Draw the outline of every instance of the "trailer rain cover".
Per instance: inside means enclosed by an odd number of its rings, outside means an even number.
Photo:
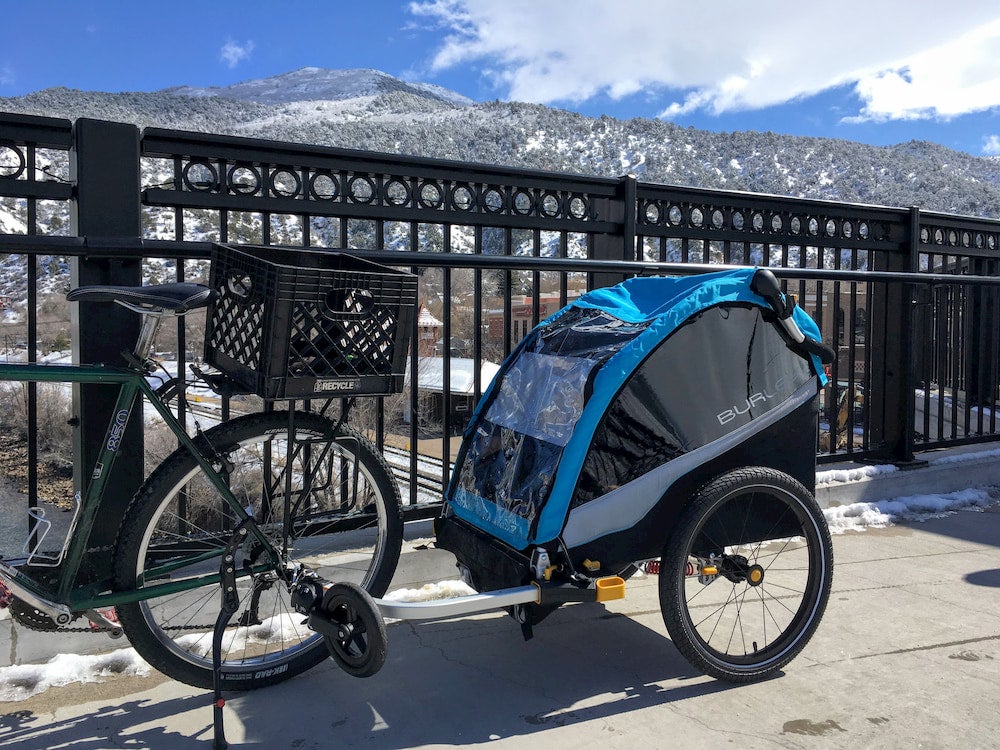
[[[748,289],[755,268],[681,278],[658,277],[630,279],[617,286],[588,293],[537,326],[510,355],[479,404],[466,433],[446,499],[455,514],[518,549],[555,538],[560,533],[595,432],[604,414],[633,373],[668,336],[699,312],[728,302],[768,309],[766,302]],[[818,328],[803,311],[796,309],[796,321],[805,333],[819,339]],[[822,376],[821,364],[814,359],[811,368],[803,366],[800,372]],[[787,355],[805,365],[798,355],[786,351]],[[746,361],[739,363],[743,371],[750,365]]]
[[[648,327],[648,322],[630,323],[598,309],[566,308],[564,313],[533,330],[506,362],[483,400],[489,404],[484,416],[472,420],[473,429],[466,437],[459,479],[451,500],[487,522],[502,540],[526,538],[529,524],[549,497],[556,468],[582,412],[591,372]]]

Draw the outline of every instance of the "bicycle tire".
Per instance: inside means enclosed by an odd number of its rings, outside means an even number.
[[[377,597],[386,592],[398,561],[402,540],[402,518],[399,490],[382,455],[357,431],[343,427],[335,434],[335,424],[315,413],[295,412],[291,472],[287,472],[289,412],[277,411],[243,416],[213,427],[195,441],[217,467],[227,463],[229,486],[267,534],[282,543],[286,476],[294,481],[290,527],[294,530],[288,541],[287,563],[302,562],[328,581],[351,581]],[[116,588],[123,592],[189,576],[217,573],[221,552],[237,522],[190,452],[180,448],[168,457],[146,481],[127,511],[115,557]],[[276,574],[241,575],[237,560],[240,609],[230,620],[222,663],[222,689],[247,690],[275,684],[313,667],[329,655],[322,637],[309,629],[290,604],[288,584]],[[149,664],[173,679],[201,688],[212,689],[212,629],[221,607],[219,584],[213,583],[179,593],[117,606],[119,619],[129,641]],[[249,541],[242,546],[242,558],[252,560],[258,549]]]
[[[659,594],[662,616],[672,641],[686,659],[701,672],[725,681],[741,683],[762,679],[781,669],[803,649],[813,635],[825,609],[832,584],[832,544],[825,518],[811,494],[794,477],[766,467],[746,467],[721,475],[702,488],[683,513],[663,552],[659,578]]]

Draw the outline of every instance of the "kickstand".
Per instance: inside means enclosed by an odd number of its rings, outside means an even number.
[[[222,696],[221,678],[223,637],[231,617],[239,608],[239,598],[236,587],[235,564],[236,549],[243,543],[247,535],[246,525],[249,521],[244,521],[236,527],[225,549],[220,567],[221,589],[221,607],[213,632],[213,723],[214,729],[213,750],[226,750],[229,746],[225,739],[223,709],[225,702]]]

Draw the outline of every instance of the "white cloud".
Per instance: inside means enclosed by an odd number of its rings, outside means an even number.
[[[7,65],[0,66],[0,86],[14,85],[16,79],[15,75],[11,67]]]
[[[230,68],[234,68],[241,62],[249,57],[254,48],[254,42],[249,40],[242,45],[232,40],[228,40],[220,51],[220,59]]]
[[[994,52],[1000,43],[1000,18],[940,44],[911,56],[901,64],[864,77],[857,82],[856,90],[865,105],[859,117],[873,120],[939,118],[946,119],[966,113],[985,110],[1000,105],[1000,57]]]
[[[1000,156],[1000,135],[993,134],[984,138],[984,142],[982,152],[984,155],[995,156]]]
[[[1000,5],[994,0],[960,0],[945,5],[935,0],[843,0],[836,3],[803,3],[790,0],[759,0],[755,3],[715,0],[709,5],[679,4],[658,0],[577,0],[571,5],[523,0],[487,3],[470,0],[423,0],[409,4],[410,13],[439,25],[446,33],[430,64],[432,71],[474,65],[511,99],[543,103],[579,102],[603,93],[615,99],[642,91],[661,97],[665,117],[701,109],[715,113],[761,108],[805,97],[836,86],[853,86],[862,102],[857,119],[944,118],[1000,105],[1000,57],[993,52],[1000,41]]]

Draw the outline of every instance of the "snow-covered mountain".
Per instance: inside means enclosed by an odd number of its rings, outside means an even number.
[[[217,88],[176,87],[157,92],[103,93],[54,88],[15,98],[0,98],[0,110],[70,118],[90,117],[163,127],[582,174],[613,176],[632,172],[642,181],[894,206],[918,205],[925,209],[987,217],[1000,217],[1000,162],[921,141],[879,147],[841,140],[749,131],[723,133],[684,128],[662,120],[595,118],[538,105],[499,101],[476,103],[436,86],[405,82],[375,70],[332,70],[305,68],[270,78]]]
[[[217,97],[269,104],[277,104],[304,101],[339,101],[399,92],[461,106],[474,104],[472,100],[456,92],[431,84],[406,82],[380,71],[369,69],[332,70],[313,67],[307,67],[265,79],[252,80],[228,86],[203,88],[181,86],[164,89],[160,93],[170,96]]]
[[[402,81],[379,71],[305,68],[266,79],[213,88],[176,87],[156,92],[104,93],[55,88],[13,98],[0,98],[0,111],[77,119],[85,117],[186,130],[607,177],[631,173],[644,182],[745,191],[901,207],[916,205],[926,209],[973,216],[1000,218],[1000,160],[975,156],[926,142],[909,142],[883,148],[848,141],[747,131],[723,133],[684,128],[662,120],[598,118],[532,104],[499,101],[477,103],[436,86]],[[24,301],[24,258],[0,255],[0,294]],[[43,258],[40,263],[39,295],[64,291],[68,282],[63,258]],[[26,232],[24,209],[15,198],[0,198],[0,234]],[[47,203],[39,205],[38,225],[41,233],[66,234],[68,218],[65,208],[53,210]],[[174,227],[170,217],[147,217],[146,237],[170,237]],[[146,264],[150,282],[170,275],[170,270]],[[144,184],[156,184],[166,177],[146,174]]]
[[[900,207],[916,205],[929,210],[984,217],[1000,217],[1000,160],[974,156],[931,143],[914,141],[880,148],[849,141],[746,131],[723,133],[684,128],[663,120],[595,118],[539,105],[498,101],[478,103],[436,86],[405,82],[376,70],[304,68],[270,78],[215,88],[176,87],[156,92],[103,93],[54,88],[15,98],[0,98],[0,110],[73,119],[87,117],[178,129],[561,172],[612,177],[630,173],[645,182],[744,191]],[[24,221],[12,198],[0,198],[0,233],[22,233]],[[43,231],[65,230],[65,218],[43,213],[38,218]]]

